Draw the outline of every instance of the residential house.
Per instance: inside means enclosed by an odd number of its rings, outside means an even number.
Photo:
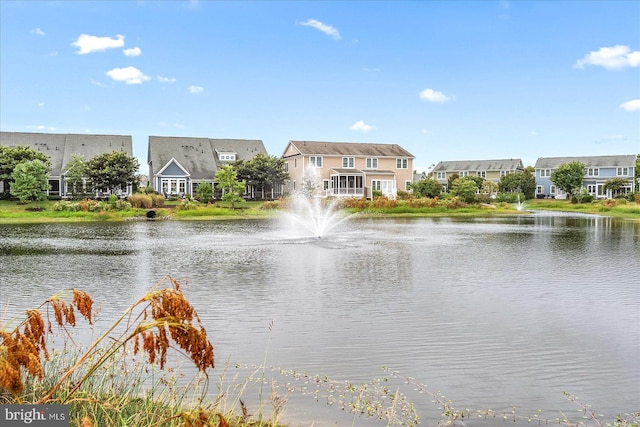
[[[47,195],[64,197],[71,195],[65,183],[65,176],[69,162],[73,155],[81,155],[87,161],[99,155],[116,151],[125,152],[128,156],[132,156],[132,137],[128,135],[63,134],[10,132],[0,132],[0,145],[11,146],[26,146],[43,153],[49,157],[51,164],[49,180],[50,188]],[[124,196],[131,194],[133,185],[128,185],[126,189],[119,189],[118,194]],[[0,187],[0,192],[5,190]]]
[[[579,162],[585,165],[585,173],[582,186],[595,198],[610,198],[616,196],[609,190],[605,190],[605,184],[609,179],[622,178],[628,182],[620,192],[624,194],[636,191],[634,178],[636,155],[612,155],[610,156],[555,157],[545,158],[538,158],[535,164],[536,192],[537,197],[549,197],[561,199],[566,198],[567,194],[555,186],[551,180],[551,174],[562,165],[573,162]]]
[[[150,184],[154,190],[167,196],[174,196],[195,195],[197,187],[200,183],[209,183],[214,185],[214,176],[222,165],[231,163],[238,160],[248,160],[260,153],[267,155],[263,142],[259,140],[235,139],[214,139],[208,138],[149,136],[148,159]]]
[[[503,175],[515,173],[522,173],[524,170],[522,159],[508,159],[482,160],[452,161],[440,161],[430,172],[430,177],[438,181],[443,187],[443,191],[447,191],[447,187],[449,178],[454,175],[461,177],[477,176],[493,182],[498,183]]]
[[[289,141],[282,157],[285,161],[285,166],[290,176],[288,192],[302,191],[305,179],[316,173],[324,196],[339,197],[365,197],[371,199],[375,190],[390,198],[395,198],[399,190],[408,191],[413,179],[412,169],[414,156],[397,144],[334,142],[304,141]]]

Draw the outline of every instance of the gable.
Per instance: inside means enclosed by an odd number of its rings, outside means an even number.
[[[189,176],[189,172],[182,167],[173,157],[158,173],[158,175],[171,176]]]

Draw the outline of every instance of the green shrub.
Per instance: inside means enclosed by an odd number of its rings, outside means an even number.
[[[438,202],[438,198],[420,198],[410,197],[406,202],[406,206],[413,208],[432,208],[437,206]]]
[[[446,200],[445,205],[448,209],[457,209],[467,207],[467,205],[460,197],[456,196],[448,200]]]
[[[80,209],[80,204],[77,202],[73,202],[65,200],[61,200],[61,201],[55,203],[53,209],[56,211],[69,211],[73,212],[81,210]]]
[[[402,190],[398,190],[397,193],[397,199],[400,200],[407,200],[413,197],[413,195],[409,192]]]

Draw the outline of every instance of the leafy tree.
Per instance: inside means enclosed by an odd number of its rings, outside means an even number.
[[[482,193],[491,195],[492,194],[497,193],[498,189],[498,184],[490,180],[484,180],[480,189]]]
[[[442,185],[436,180],[432,178],[428,178],[411,184],[411,189],[416,197],[428,197],[432,198],[436,197],[441,194],[442,189]]]
[[[238,181],[237,173],[233,165],[228,164],[222,166],[215,175],[215,179],[222,191],[222,200],[233,203],[239,201],[244,201],[242,195],[246,188],[245,183]]]
[[[263,153],[260,153],[246,161],[242,160],[236,161],[233,165],[236,170],[238,180],[245,181],[247,185],[260,190],[264,199],[264,194],[270,194],[273,190],[282,185],[289,179],[289,174],[285,170],[285,161],[275,156],[269,156]]]
[[[576,161],[561,165],[557,169],[553,171],[550,178],[557,188],[566,192],[569,198],[581,188],[585,172],[585,164]]]
[[[515,173],[502,176],[498,185],[498,189],[500,192],[513,193],[519,192],[523,193],[526,199],[531,199],[535,197],[536,184],[535,177],[528,169],[521,173]]]
[[[50,161],[48,156],[41,152],[33,149],[27,146],[10,146],[0,145],[0,179],[4,184],[3,188],[5,193],[9,193],[9,189],[13,180],[12,175],[15,168],[19,163],[38,159],[50,167]]]
[[[479,189],[479,188],[475,180],[468,177],[454,179],[452,183],[452,188],[450,189],[450,193],[455,196],[459,197],[467,203],[476,201],[476,195]]]
[[[635,190],[636,192],[640,192],[640,154],[638,154],[636,158],[634,176],[635,174]]]
[[[85,183],[88,175],[87,172],[87,165],[82,155],[74,154],[67,165],[65,177],[65,183],[66,181],[68,191],[72,193],[72,198],[76,199],[84,197],[89,193],[91,189],[86,187]]]
[[[453,186],[453,182],[457,179],[461,178],[460,177],[458,173],[454,173],[450,175],[447,180],[447,190],[450,192]]]
[[[628,184],[628,181],[622,178],[613,178],[608,180],[607,180],[604,185],[604,190],[606,191],[610,190],[614,198],[620,191],[623,188]]]
[[[34,201],[37,209],[37,202],[46,200],[46,192],[50,187],[48,181],[49,169],[49,165],[39,159],[34,160],[21,162],[15,166],[12,174],[13,184],[10,192],[22,202]]]
[[[138,160],[121,151],[113,151],[115,152],[101,154],[93,158],[87,162],[87,174],[92,184],[94,190],[106,190],[112,193],[119,189],[124,189],[136,180],[136,173],[139,168]]]
[[[213,188],[211,184],[209,183],[201,182],[203,183],[199,183],[196,189],[196,198],[201,202],[207,202],[211,201],[213,194]]]

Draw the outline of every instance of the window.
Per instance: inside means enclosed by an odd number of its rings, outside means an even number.
[[[396,162],[396,168],[399,169],[408,169],[408,159],[404,158],[398,158]]]
[[[536,194],[544,194],[543,186],[538,185],[536,188]]]
[[[513,172],[509,170],[501,170],[500,173],[501,178],[503,176],[509,175],[509,174]]]
[[[287,173],[289,170],[289,162],[287,162],[289,161],[285,162],[284,167],[284,169]]]
[[[323,179],[322,186],[323,190],[325,191],[329,190],[329,185],[330,181],[326,179],[324,181]]]
[[[587,185],[587,190],[589,194],[595,196],[597,193],[597,185],[593,185],[589,184],[591,185]]]
[[[297,158],[295,158],[294,161],[294,168],[297,168]]]
[[[440,180],[445,180],[446,178],[446,172],[437,172],[437,179]]]
[[[476,174],[477,178],[478,177],[486,178],[486,171],[477,171]]]
[[[468,177],[469,175],[469,171],[459,171],[458,173],[459,177]]]
[[[219,160],[222,161],[235,161],[236,159],[236,154],[234,153],[219,153]]]
[[[622,168],[617,168],[617,176],[627,176],[628,174],[628,168],[624,167],[620,167]]]
[[[411,189],[411,187],[412,181],[407,180],[406,182],[405,180],[405,191],[410,191]]]
[[[599,169],[597,168],[590,168],[586,169],[586,176],[591,176],[595,177],[599,176]]]
[[[550,193],[551,195],[555,195],[556,193],[556,187],[555,185],[551,185],[550,188]]]
[[[354,168],[354,164],[355,162],[354,157],[343,157],[342,160],[342,167],[345,168]]]
[[[378,167],[378,158],[366,158],[366,168],[371,169],[377,169]]]
[[[549,169],[541,169],[540,172],[540,177],[550,177],[551,175],[551,170]]]
[[[373,191],[381,191],[381,180],[372,180],[371,184],[372,190]]]
[[[321,156],[310,156],[309,161],[310,165],[313,166],[318,167],[322,167],[322,160],[323,160]]]

